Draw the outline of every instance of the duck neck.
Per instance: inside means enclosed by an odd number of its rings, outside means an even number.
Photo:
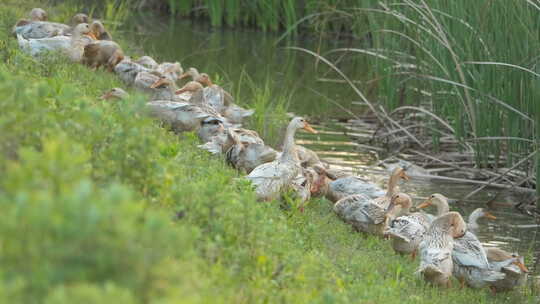
[[[389,179],[388,182],[388,186],[386,194],[387,197],[391,198],[395,193],[396,188],[398,181],[400,177],[396,174],[392,174]]]
[[[296,150],[294,139],[295,134],[296,132],[296,128],[292,125],[290,124],[287,128],[284,140],[283,147],[283,151],[281,156],[281,160],[284,161],[288,161],[299,162],[298,156]]]
[[[470,214],[468,220],[468,225],[475,228],[479,226],[477,222],[480,217],[482,217],[482,214],[480,210],[476,210]]]
[[[445,214],[449,212],[449,207],[447,201],[438,201],[437,208],[437,216],[440,216]]]

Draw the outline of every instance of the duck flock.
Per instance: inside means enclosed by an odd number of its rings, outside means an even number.
[[[490,213],[481,208],[474,210],[467,224],[459,213],[449,211],[447,198],[440,194],[433,194],[415,209],[435,206],[438,214],[432,215],[420,211],[411,213],[412,201],[407,194],[398,191],[398,182],[409,179],[404,169],[397,167],[390,175],[386,191],[375,185],[356,176],[330,169],[310,150],[295,144],[294,137],[297,130],[302,129],[312,133],[317,133],[304,118],[294,117],[287,126],[281,152],[267,146],[255,131],[242,128],[242,120],[254,113],[235,104],[232,96],[221,87],[213,83],[208,75],[190,67],[185,73],[179,63],[158,63],[147,55],[134,60],[126,56],[99,20],[90,21],[85,14],[76,14],[69,25],[47,21],[47,13],[39,8],[33,8],[28,19],[20,19],[12,30],[22,50],[36,56],[50,51],[64,53],[74,62],[84,64],[94,69],[101,67],[115,73],[125,84],[147,94],[149,99],[146,105],[147,112],[175,132],[196,131],[203,144],[198,147],[212,153],[222,155],[231,166],[246,174],[253,185],[259,201],[270,201],[281,198],[284,193],[292,195],[304,205],[311,197],[324,196],[334,204],[333,209],[337,216],[360,232],[390,239],[395,252],[402,255],[410,255],[413,260],[419,255],[420,263],[417,272],[423,279],[435,285],[450,287],[452,275],[464,286],[475,288],[489,287],[494,292],[511,290],[526,283],[528,271],[521,256],[496,248],[484,248],[474,233],[478,228],[477,220],[482,217],[495,219]],[[129,94],[121,88],[113,88],[101,97],[106,100],[126,98]],[[183,78],[191,79],[180,88],[176,85]]]

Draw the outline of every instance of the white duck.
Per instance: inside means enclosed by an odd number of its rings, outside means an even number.
[[[36,56],[50,51],[55,52],[63,52],[73,59],[80,61],[86,45],[94,40],[89,36],[90,30],[87,24],[79,24],[73,31],[72,36],[57,36],[49,38],[35,39],[26,39],[21,35],[17,33],[17,38],[19,46],[22,50],[33,56]]]
[[[469,231],[476,234],[479,229],[479,225],[477,221],[481,218],[485,217],[485,218],[489,219],[494,220],[497,218],[489,212],[483,208],[476,208],[470,215],[469,214],[467,226],[468,224],[468,231]]]
[[[47,21],[48,17],[46,12],[40,8],[33,8],[29,15],[30,19],[20,19],[13,28],[13,35],[20,35],[26,39],[35,39],[50,38],[56,36],[68,36],[71,34],[72,28],[66,24],[51,22]]]
[[[436,285],[450,287],[451,285],[450,277],[452,276],[453,263],[452,258],[452,253],[454,245],[454,238],[462,237],[466,231],[466,223],[458,212],[449,212],[436,218],[431,224],[419,246],[420,259],[421,263],[416,272],[422,275],[425,280]]]
[[[298,175],[300,168],[299,162],[295,147],[294,140],[295,133],[299,129],[304,129],[309,132],[316,133],[306,120],[300,117],[294,117],[288,125],[284,140],[283,151],[282,155],[277,159],[271,162],[263,164],[255,168],[247,177],[255,187],[258,200],[267,201],[277,198],[281,191],[289,187],[293,179]]]

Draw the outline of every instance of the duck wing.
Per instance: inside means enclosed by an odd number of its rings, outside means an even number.
[[[463,237],[454,240],[454,248],[452,252],[453,261],[463,266],[476,267],[482,269],[488,269],[489,265],[485,251],[483,247],[477,237],[471,232],[467,232]]]

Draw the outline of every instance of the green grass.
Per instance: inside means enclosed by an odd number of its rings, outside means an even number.
[[[440,290],[426,285],[413,274],[417,264],[392,253],[388,242],[354,233],[333,214],[327,200],[313,200],[304,213],[281,210],[276,203],[256,203],[254,193],[221,159],[212,157],[196,149],[197,141],[193,134],[173,135],[142,114],[144,99],[136,94],[126,101],[103,102],[96,99],[103,91],[120,84],[114,75],[101,71],[95,72],[54,57],[39,62],[18,51],[16,42],[8,33],[17,16],[22,16],[33,3],[11,1],[0,8],[0,177],[0,303],[7,303],[236,303],[532,303],[536,301],[530,290],[492,296],[488,290]]]

